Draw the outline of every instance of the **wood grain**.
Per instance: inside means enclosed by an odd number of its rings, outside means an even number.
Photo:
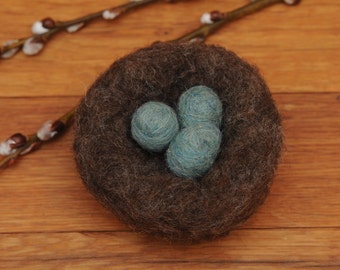
[[[19,267],[29,258],[29,266],[33,267],[43,264],[48,268],[62,266],[78,269],[91,269],[101,267],[106,267],[118,269],[124,264],[129,269],[151,268],[160,269],[159,266],[163,266],[163,269],[210,269],[234,267],[241,266],[241,269],[279,269],[305,268],[339,267],[340,243],[334,240],[334,236],[340,238],[340,231],[334,229],[330,230],[316,229],[302,229],[282,230],[244,230],[235,232],[230,235],[228,241],[218,241],[191,246],[181,245],[171,245],[146,238],[130,232],[117,232],[95,233],[91,232],[65,233],[12,234],[3,236],[6,241],[1,253],[3,257],[3,264],[14,268]],[[326,232],[332,232],[332,237]]]
[[[106,210],[88,193],[78,176],[72,153],[72,130],[53,142],[44,145],[37,151],[22,158],[16,164],[0,174],[0,269],[340,269],[340,51],[340,2],[336,0],[303,0],[300,6],[292,7],[277,5],[222,28],[206,42],[227,47],[258,66],[268,83],[283,119],[286,149],[269,195],[263,206],[244,224],[225,238],[192,246],[168,243],[135,233]],[[171,4],[160,2],[127,15],[113,22],[97,21],[75,34],[61,33],[53,39],[39,56],[27,57],[20,53],[10,60],[0,62],[0,141],[16,132],[33,133],[46,120],[55,119],[77,104],[95,78],[116,59],[156,40],[170,40],[200,25],[198,19],[202,13],[216,9],[226,11],[242,5],[248,1],[217,1],[192,0]],[[0,24],[4,26],[0,32],[0,40],[28,36],[31,22],[49,16],[61,20],[66,20],[108,7],[123,4],[124,0],[82,1],[51,0],[41,1],[13,0],[0,3]]]

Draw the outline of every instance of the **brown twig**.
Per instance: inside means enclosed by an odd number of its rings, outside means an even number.
[[[20,156],[28,153],[35,149],[42,143],[50,140],[63,133],[72,125],[74,113],[75,114],[76,106],[53,122],[51,121],[46,122],[37,132],[26,137],[20,133],[13,134],[13,135],[2,143],[4,145],[8,147],[8,155],[4,156],[0,160],[0,169],[4,169],[13,163]]]
[[[19,133],[14,134],[10,138],[3,142],[8,149],[9,154],[1,159],[0,160],[0,169],[4,169],[13,162],[20,156],[29,152],[37,145],[45,141],[47,141],[53,138],[57,135],[60,135],[71,125],[76,108],[75,107],[55,121],[45,123],[43,127],[36,133],[25,137]],[[205,40],[207,36],[211,34],[220,27],[226,23],[233,21],[242,17],[260,10],[276,3],[284,3],[290,5],[298,4],[301,0],[256,0],[242,7],[226,13],[222,13],[215,11],[209,13],[209,18],[211,22],[196,29],[191,32],[169,42],[180,42],[201,40],[201,41]],[[41,134],[40,130],[44,130],[43,134]]]
[[[294,5],[298,4],[301,0],[253,0],[248,4],[229,12],[222,13],[218,11],[213,11],[209,13],[210,18],[209,22],[186,34],[172,41],[174,42],[195,41],[203,41],[210,35],[222,26],[226,24],[246,16],[261,10],[274,4],[283,3],[289,5]]]
[[[93,13],[74,19],[62,22],[57,22],[50,18],[46,18],[33,24],[32,29],[33,35],[23,38],[6,41],[4,45],[0,49],[0,59],[10,58],[16,54],[21,48],[26,55],[36,55],[43,49],[45,44],[57,33],[63,30],[67,30],[69,32],[76,32],[85,26],[89,22],[99,18],[110,20],[114,19],[123,14],[159,0],[141,0],[139,1],[132,1],[112,8],[106,9]]]

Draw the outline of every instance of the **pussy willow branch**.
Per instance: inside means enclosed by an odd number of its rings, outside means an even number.
[[[277,3],[284,3],[290,5],[298,4],[301,0],[256,0],[242,7],[229,12],[223,13],[215,11],[208,13],[208,23],[196,29],[189,33],[182,36],[177,39],[170,41],[171,42],[200,41],[205,40],[207,36],[211,34],[221,26],[240,18],[258,11],[264,8]],[[71,124],[76,110],[76,106],[68,112],[52,123],[47,123],[47,132],[46,129],[46,122],[44,127],[45,133],[41,135],[39,132],[25,137],[19,133],[12,135],[7,141],[10,151],[12,147],[15,151],[0,159],[0,169],[3,169],[15,161],[18,157],[27,152],[30,152],[33,146],[40,144],[51,139],[56,135],[61,135]],[[43,140],[46,136],[47,140]],[[24,138],[25,142],[21,142]]]
[[[28,55],[34,55],[39,53],[47,42],[57,33],[63,30],[67,30],[69,32],[75,32],[84,27],[89,22],[99,19],[104,19],[111,20],[116,18],[123,14],[159,0],[133,0],[129,2],[112,8],[106,9],[71,20],[57,22],[50,18],[46,18],[37,22],[32,26],[33,35],[28,37],[11,40],[6,42],[0,49],[0,58],[10,58],[17,53],[19,49],[24,48],[24,53]],[[25,49],[25,45],[31,45],[32,49],[29,50]],[[34,26],[36,26],[36,30],[34,30]]]
[[[10,146],[14,147],[12,153],[0,159],[0,169],[6,168],[14,162],[18,158],[22,155],[26,154],[37,148],[40,144],[60,135],[61,135],[72,125],[74,113],[75,113],[76,107],[75,107],[63,115],[53,122],[49,121],[44,124],[37,133],[31,134],[26,137],[20,133],[17,133],[13,135],[8,139],[11,145]]]
[[[248,4],[232,11],[223,13],[218,11],[212,11],[210,14],[210,23],[204,24],[198,28],[174,40],[174,42],[195,41],[204,41],[207,37],[213,33],[222,26],[226,24],[261,10],[274,4],[280,3],[284,3],[290,5],[296,5],[301,1],[295,0],[254,0]]]

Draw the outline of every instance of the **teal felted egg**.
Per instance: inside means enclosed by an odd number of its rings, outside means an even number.
[[[186,91],[180,96],[178,104],[178,110],[179,120],[181,127],[185,127],[196,124],[200,123],[209,122],[214,123],[218,127],[220,127],[222,119],[222,104],[218,96],[211,88],[201,85],[196,86],[192,87]]]
[[[201,124],[191,125],[182,129],[177,135],[171,143],[166,153],[166,158],[168,166],[174,174],[180,177],[194,179],[203,176],[210,168],[214,162],[219,151],[222,137],[221,132],[214,124],[208,123],[199,123]]]
[[[150,102],[145,103],[137,109],[133,115],[131,123],[131,133],[134,140],[143,148],[150,151],[155,152],[160,152],[164,150],[168,146],[170,142],[175,136],[178,132],[179,126],[176,113],[171,107],[161,102],[150,101]]]

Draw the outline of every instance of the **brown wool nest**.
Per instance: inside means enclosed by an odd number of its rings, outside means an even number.
[[[211,239],[223,236],[250,217],[267,196],[274,173],[279,161],[282,147],[282,132],[280,116],[265,82],[256,68],[240,58],[234,53],[219,46],[196,43],[155,43],[149,47],[138,50],[116,61],[96,80],[80,103],[76,115],[74,146],[75,158],[82,180],[90,192],[122,221],[135,230],[174,241],[194,242]],[[145,151],[132,139],[130,132],[130,123],[133,112],[146,101],[161,101],[175,108],[181,93],[195,85],[205,85],[215,90],[223,103],[222,138],[221,150],[213,166],[202,178],[195,181],[177,177],[167,168],[164,154],[156,154]]]

